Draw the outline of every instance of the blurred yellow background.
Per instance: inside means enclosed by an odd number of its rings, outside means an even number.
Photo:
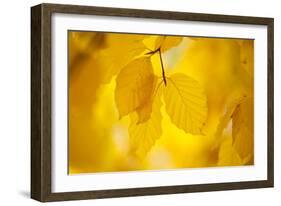
[[[254,165],[253,104],[254,40],[214,38],[180,37],[148,35],[68,31],[69,93],[69,174],[142,170],[152,170],[203,167]],[[182,88],[184,95],[197,95],[197,88],[201,93],[200,100],[192,99],[196,104],[191,104],[195,117],[202,113],[202,117],[182,125],[174,115],[181,115],[181,119],[186,117],[175,96],[169,97],[168,92],[177,91],[172,88],[172,82],[181,80],[184,84],[189,78],[190,83],[186,89]],[[136,96],[133,102],[126,101],[130,93],[121,93],[133,87]],[[158,95],[150,101],[149,91]],[[167,86],[163,80],[163,69],[167,80]],[[170,101],[175,101],[174,106],[169,110]],[[150,107],[139,107],[151,102]],[[146,128],[144,135],[138,135]]]

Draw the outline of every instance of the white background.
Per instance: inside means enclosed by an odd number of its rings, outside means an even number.
[[[10,0],[1,2],[0,15],[1,30],[0,35],[0,93],[1,97],[0,104],[1,145],[0,150],[0,162],[1,166],[0,171],[0,205],[39,205],[40,203],[29,199],[30,169],[30,6],[41,3],[41,1],[32,0],[28,1],[20,1]],[[123,7],[151,9],[228,14],[235,15],[267,16],[275,18],[275,121],[275,189],[263,189],[232,191],[214,192],[158,196],[108,199],[104,200],[95,200],[49,203],[46,205],[125,205],[170,205],[229,205],[245,205],[249,204],[254,205],[280,205],[281,197],[281,137],[280,116],[281,94],[278,89],[281,85],[280,61],[281,57],[280,36],[281,38],[281,17],[279,1],[273,0],[204,0],[106,0],[93,0],[83,1],[66,0],[62,1],[44,1],[48,2],[80,4],[102,6]]]

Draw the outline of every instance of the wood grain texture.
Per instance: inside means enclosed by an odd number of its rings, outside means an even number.
[[[31,15],[31,169],[31,197],[38,200],[42,199],[41,193],[42,191],[42,172],[41,163],[42,165],[41,156],[41,96],[41,66],[40,66],[42,58],[41,57],[41,6],[37,6],[32,8]]]
[[[268,56],[267,65],[268,63],[267,70],[267,86],[267,90],[268,94],[267,99],[268,106],[267,111],[268,112],[267,123],[268,128],[267,135],[268,146],[267,150],[267,154],[268,158],[267,157],[268,166],[267,170],[268,176],[268,181],[271,185],[273,188],[274,184],[274,21],[272,18],[268,23],[267,27],[268,27],[267,33],[268,43]]]
[[[31,197],[42,202],[55,201],[75,200],[101,198],[164,194],[228,190],[272,187],[274,183],[274,165],[273,161],[274,149],[273,139],[274,131],[274,96],[273,79],[274,75],[273,68],[273,42],[274,32],[273,25],[273,18],[249,17],[192,13],[127,9],[67,5],[47,4],[42,4],[31,8]],[[268,29],[268,106],[268,169],[268,176],[267,180],[261,181],[237,182],[212,184],[188,185],[125,189],[89,191],[58,193],[53,193],[51,189],[51,181],[52,177],[51,168],[51,103],[51,38],[51,17],[53,13],[62,13],[86,15],[116,16],[123,17],[147,18],[192,21],[232,23],[262,25],[266,25]]]

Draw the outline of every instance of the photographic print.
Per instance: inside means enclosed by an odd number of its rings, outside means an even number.
[[[75,174],[105,172],[116,172],[154,170],[160,170],[253,165],[254,159],[254,39],[224,38],[143,34],[117,33],[68,30],[68,171],[70,175]]]

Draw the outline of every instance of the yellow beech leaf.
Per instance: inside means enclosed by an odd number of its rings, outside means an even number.
[[[218,165],[223,166],[232,165],[253,164],[253,131],[249,128],[253,128],[253,121],[250,119],[254,117],[248,113],[253,110],[253,105],[250,105],[250,98],[248,97],[242,96],[235,99],[229,103],[225,113],[220,120],[215,134],[216,140],[214,144],[213,148],[219,147],[219,158]],[[224,131],[226,130],[230,131],[229,136],[225,136]]]
[[[105,36],[105,41],[106,47],[97,51],[96,56],[96,60],[100,66],[98,67],[102,69],[103,79],[103,83],[109,83],[113,76],[118,74],[122,68],[135,58],[137,57],[146,50],[146,46],[144,45],[142,41],[145,37],[145,35],[126,34],[126,39],[124,39],[124,34],[107,33]]]
[[[232,129],[233,145],[242,159],[248,161],[246,162],[252,163],[253,161],[254,146],[253,127],[253,121],[254,123],[253,116],[253,102],[252,98],[248,97],[246,100],[241,103],[237,105],[237,106],[233,113],[232,118]]]
[[[177,73],[168,78],[167,85],[164,89],[164,98],[166,106],[166,111],[169,116],[171,120],[178,128],[182,129],[187,133],[189,133],[197,135],[201,134],[201,130],[206,121],[207,115],[207,99],[205,94],[203,90],[197,81],[183,74]]]
[[[136,123],[141,123],[147,121],[150,117],[151,115],[153,102],[156,97],[157,93],[158,91],[159,93],[159,88],[163,82],[162,80],[159,84],[158,77],[156,76],[154,76],[153,80],[153,84],[152,89],[151,89],[149,98],[145,101],[145,103],[137,108],[136,107],[136,111],[138,116],[138,122]]]
[[[178,46],[181,42],[183,38],[184,37],[168,36],[160,36],[156,39],[155,43],[155,47],[157,50],[160,46],[161,48],[161,52],[164,52],[170,49],[171,48]]]
[[[161,124],[162,119],[161,112],[161,105],[162,107],[160,91],[158,90],[154,99],[152,106],[152,111],[150,117],[147,121],[142,123],[138,123],[139,119],[136,113],[131,114],[131,122],[129,128],[129,132],[131,149],[138,155],[136,156],[143,157],[148,152],[150,151],[151,147],[155,144],[156,140],[160,138],[162,134],[162,128]]]
[[[152,105],[153,101],[152,99],[148,101],[141,106],[137,108],[136,107],[137,116],[138,114],[138,119],[137,124],[142,123],[146,121],[150,118],[152,110]]]
[[[150,37],[143,40],[143,42],[147,49],[151,51],[154,51],[160,48],[161,46],[161,52],[165,52],[171,48],[175,47],[179,45],[183,39],[183,37],[171,36],[162,36],[158,35],[160,36],[150,36]]]
[[[233,114],[237,106],[238,105],[245,100],[245,98],[244,96],[240,96],[240,97],[235,98],[227,104],[224,114],[220,117],[220,120],[218,124],[214,135],[216,139],[215,138],[215,142],[213,145],[213,149],[214,149],[218,148],[224,139],[223,138],[223,133],[224,131],[227,127],[229,123],[232,119]]]
[[[219,157],[218,166],[232,166],[241,165],[243,164],[242,160],[237,152],[233,147],[232,145],[232,141],[231,137],[227,137],[223,142],[220,147],[219,153]]]
[[[116,105],[119,112],[119,116],[120,118],[126,115],[135,110],[139,107],[146,103],[146,102],[150,97],[153,90],[154,78],[153,70],[152,65],[150,58],[146,57],[142,57],[134,60],[127,64],[121,71],[118,75],[116,80],[115,99]]]
[[[254,40],[246,40],[248,41],[242,40],[237,40],[240,46],[240,55],[241,67],[247,71],[247,72],[250,76],[251,81],[253,81],[254,67],[254,51],[253,53],[254,47]]]
[[[155,40],[155,48],[153,49],[157,49],[161,47],[164,42],[165,38],[168,38],[165,36],[158,36]]]

